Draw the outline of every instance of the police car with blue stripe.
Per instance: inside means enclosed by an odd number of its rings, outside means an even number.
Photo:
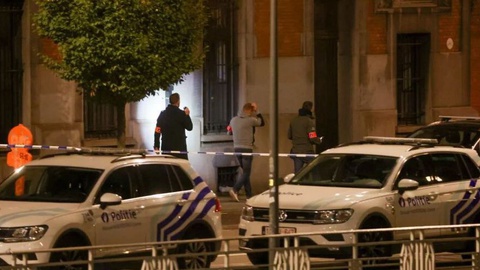
[[[426,139],[374,137],[366,137],[363,141],[339,146],[323,152],[313,161],[296,175],[290,175],[285,178],[286,183],[279,187],[279,230],[280,234],[295,233],[305,233],[300,238],[300,244],[309,246],[310,256],[342,258],[352,255],[353,236],[348,233],[307,235],[312,232],[327,232],[357,229],[384,228],[437,225],[452,225],[474,223],[480,223],[480,169],[480,158],[475,150],[461,147],[438,145],[435,139]],[[269,210],[270,200],[269,190],[248,200],[243,210],[239,226],[239,236],[260,236],[270,234]],[[385,258],[395,254],[394,246],[381,244],[382,241],[409,239],[409,232],[400,230],[393,233],[387,230],[366,232],[359,235],[358,242],[375,242],[379,244],[359,246],[359,256],[366,258],[365,263],[378,263],[374,258]],[[474,230],[461,230],[440,229],[426,231],[426,237],[449,237],[474,236]],[[474,250],[474,241],[452,241],[435,247],[436,252],[452,250]],[[253,251],[257,249],[268,247],[268,239],[259,237],[241,239],[240,249]],[[264,252],[248,252],[249,260],[255,264],[268,263],[268,255]]]
[[[83,260],[87,260],[87,253],[75,251],[46,253],[41,251],[45,249],[97,245],[112,245],[112,247],[95,250],[94,257],[103,257],[149,251],[146,246],[129,244],[191,239],[221,238],[221,222],[220,203],[215,194],[192,168],[188,161],[165,155],[150,155],[143,152],[107,151],[80,149],[75,151],[42,157],[20,168],[0,184],[0,253],[24,251],[29,251],[25,256],[0,255],[0,266],[22,265],[27,261],[29,265],[53,262]],[[220,247],[217,241],[194,241],[190,243],[174,246],[171,251],[181,254],[176,261],[180,269],[208,268]],[[86,264],[75,268],[64,269],[86,269]]]

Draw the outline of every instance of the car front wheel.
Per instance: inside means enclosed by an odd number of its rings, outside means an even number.
[[[59,262],[63,264],[59,266],[45,268],[45,269],[64,270],[84,270],[88,269],[87,264],[71,264],[67,262],[87,260],[88,258],[88,252],[85,250],[69,250],[67,251],[52,252],[50,260],[51,263],[55,263]],[[58,240],[54,246],[54,248],[58,248],[77,247],[89,245],[85,243],[85,241],[78,236],[72,235],[67,235]]]
[[[358,243],[366,243],[366,245],[360,245],[358,249],[358,253],[362,261],[362,265],[375,267],[377,265],[388,263],[388,259],[392,254],[392,249],[391,245],[387,244],[380,243],[386,241],[391,241],[393,238],[391,232],[385,231],[367,231],[358,235]],[[388,228],[388,226],[383,220],[379,219],[372,219],[365,222],[359,229],[369,229]]]

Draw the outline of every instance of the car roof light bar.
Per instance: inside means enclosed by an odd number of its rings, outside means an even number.
[[[109,148],[102,148],[80,147],[72,147],[74,148],[68,149],[64,152],[49,154],[40,157],[40,159],[50,158],[52,157],[64,155],[64,156],[69,155],[73,155],[77,154],[84,155],[99,155],[122,156],[129,156],[133,155],[140,156],[146,156],[149,152],[145,149],[131,149]]]
[[[436,139],[416,138],[406,138],[390,137],[368,136],[367,136],[363,139],[367,142],[379,143],[390,144],[405,144],[426,145],[435,145],[439,143]]]
[[[75,148],[74,152],[78,153],[97,154],[125,155],[138,154],[147,154],[147,150],[145,149],[139,149],[119,148],[98,148],[82,147],[78,147],[80,148]]]
[[[443,122],[447,122],[451,120],[480,120],[480,117],[476,116],[439,116],[440,120]]]

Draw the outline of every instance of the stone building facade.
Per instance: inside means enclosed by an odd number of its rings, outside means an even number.
[[[365,135],[388,136],[401,135],[437,119],[439,115],[478,115],[480,105],[480,0],[389,0],[277,0],[278,58],[278,140],[280,153],[288,153],[291,145],[286,136],[289,121],[295,116],[303,101],[314,100],[317,129],[324,138],[324,149],[342,143],[360,139]],[[196,153],[200,151],[222,152],[231,148],[233,143],[223,128],[245,102],[255,100],[266,119],[266,126],[256,130],[256,152],[269,153],[270,145],[270,6],[270,0],[211,0],[207,2],[215,12],[210,25],[212,31],[205,36],[210,50],[204,68],[187,75],[184,82],[143,101],[127,105],[127,136],[130,147],[151,149],[153,145],[153,132],[156,118],[165,105],[170,92],[179,92],[182,98],[182,105],[191,109],[195,127],[187,138],[191,163],[214,189],[218,186],[216,155]],[[108,135],[92,136],[88,132],[91,125],[83,98],[76,91],[75,83],[62,81],[39,62],[38,53],[54,53],[54,45],[37,37],[32,26],[32,16],[37,8],[32,0],[9,0],[10,7],[2,7],[1,12],[13,17],[13,6],[19,7],[15,14],[21,13],[21,19],[9,21],[8,26],[18,30],[8,34],[2,33],[2,41],[8,38],[13,41],[0,43],[3,54],[15,54],[22,67],[20,87],[0,82],[1,92],[16,92],[19,101],[15,108],[21,113],[5,115],[2,111],[2,144],[6,138],[6,132],[16,123],[21,123],[30,128],[34,136],[34,144],[81,146],[115,146],[115,139]],[[252,174],[253,190],[257,193],[267,189],[269,166],[268,157],[255,157]],[[294,170],[292,160],[281,157],[278,168],[280,177]],[[11,171],[2,161],[1,176],[5,176]],[[9,67],[5,64],[0,64],[0,75],[8,73]],[[229,160],[222,160],[220,166],[231,165]],[[15,47],[17,51],[5,51],[7,47]]]

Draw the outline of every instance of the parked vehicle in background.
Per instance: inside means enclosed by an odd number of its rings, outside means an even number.
[[[0,253],[30,250],[28,264],[81,260],[87,260],[87,252],[67,251],[51,253],[37,252],[45,249],[97,245],[109,245],[221,237],[222,231],[219,200],[206,184],[192,168],[187,160],[165,155],[148,155],[142,152],[130,153],[111,151],[94,151],[82,149],[77,151],[54,155],[45,156],[22,167],[0,184]],[[184,254],[203,252],[217,252],[220,248],[219,244],[207,241],[179,245],[171,248],[173,252]],[[200,256],[182,257],[177,260],[180,269],[208,268],[217,255]],[[103,257],[143,252],[146,247],[141,246],[135,248],[130,247],[95,250],[94,257]],[[23,263],[20,257],[15,263],[12,256],[0,256],[0,266],[19,265]],[[86,265],[80,265],[78,269],[86,269]]]
[[[360,229],[476,223],[480,221],[480,180],[480,158],[474,150],[460,147],[438,145],[436,140],[430,139],[367,137],[363,141],[339,146],[322,152],[318,157],[296,175],[289,175],[285,178],[287,182],[279,187],[279,232],[283,234],[294,233],[325,232]],[[240,219],[239,236],[259,236],[271,234],[269,219],[269,190],[247,200]],[[340,258],[351,256],[353,239],[351,233],[339,233],[300,237],[300,245],[320,246],[316,249],[309,249],[310,256],[317,257]],[[388,257],[399,252],[390,245],[375,244],[359,246],[359,256],[366,258]],[[385,231],[361,233],[358,242],[370,242],[409,239],[407,231],[400,231],[393,233]],[[268,247],[268,241],[265,237],[240,240],[240,248],[244,250],[253,250]],[[474,231],[432,230],[425,236],[459,237],[469,235],[474,235]],[[474,242],[462,241],[458,246],[451,244],[435,247],[436,252],[452,250],[473,250]],[[254,264],[263,264],[268,262],[268,255],[261,252],[248,252],[249,259]],[[375,264],[377,259],[368,259],[367,263]]]
[[[469,148],[475,149],[480,155],[480,117],[458,116],[440,116],[440,120],[432,123],[415,131],[407,136],[410,138],[428,138],[437,139],[440,144],[460,145]]]

